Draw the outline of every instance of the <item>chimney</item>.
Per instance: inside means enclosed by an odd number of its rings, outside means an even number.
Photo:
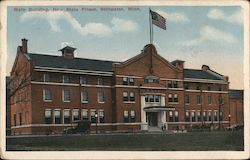
[[[210,68],[208,65],[207,65],[202,65],[202,70],[206,71],[211,69]]]
[[[180,60],[176,60],[172,62],[171,63],[179,69],[182,70],[184,69],[184,63],[185,61]]]
[[[22,53],[27,53],[28,49],[27,42],[28,40],[24,38],[22,40]]]
[[[69,46],[67,46],[59,50],[60,51],[62,52],[62,56],[65,58],[72,59],[74,58],[74,51],[77,49]]]

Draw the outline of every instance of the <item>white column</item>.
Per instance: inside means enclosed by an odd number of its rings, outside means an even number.
[[[141,130],[148,130],[148,125],[146,121],[146,112],[144,111],[145,103],[145,96],[141,96]]]
[[[161,113],[162,115],[161,119],[162,125],[164,125],[164,123],[167,128],[166,119],[166,111],[162,111]],[[165,106],[165,96],[161,96],[161,106]]]

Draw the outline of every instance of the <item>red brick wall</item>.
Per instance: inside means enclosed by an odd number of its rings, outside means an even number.
[[[244,122],[244,116],[243,101],[242,99],[230,99],[230,109],[231,121],[231,125],[238,124],[243,124]]]

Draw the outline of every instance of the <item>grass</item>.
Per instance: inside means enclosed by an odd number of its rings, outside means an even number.
[[[79,151],[90,150],[107,151],[113,150],[116,151],[209,151],[218,150],[222,151],[233,150],[239,151],[244,149],[243,138],[244,140],[243,131],[236,131],[232,132],[226,131],[220,131],[216,132],[196,132],[173,134],[131,134],[99,135],[65,136],[53,136],[37,137],[7,138],[7,150],[12,151]]]

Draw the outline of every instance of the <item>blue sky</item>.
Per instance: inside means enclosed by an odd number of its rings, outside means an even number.
[[[56,55],[60,55],[59,49],[68,44],[78,49],[76,51],[77,57],[110,60],[123,61],[140,53],[144,46],[149,43],[149,10],[148,6],[136,6],[137,10],[129,11],[127,6],[119,6],[123,11],[101,11],[101,6],[73,6],[69,7],[79,11],[66,11],[67,6],[19,7],[8,7],[8,21],[7,44],[8,60],[7,73],[9,73],[15,57],[17,46],[21,44],[21,38],[28,38],[28,50],[32,53],[40,53]],[[158,53],[169,61],[180,59],[185,61],[185,68],[200,69],[203,64],[207,64],[212,69],[222,74],[229,76],[230,84],[230,88],[243,88],[243,52],[244,48],[243,43],[243,10],[238,6],[154,6],[150,8],[159,13],[167,19],[167,31],[163,30],[155,26],[153,27],[154,35],[154,43],[157,49]],[[96,11],[87,11],[86,8],[96,8]],[[46,9],[50,11],[33,11],[35,9]],[[24,11],[16,11],[15,8],[27,9]],[[62,11],[52,11],[52,8],[62,9]],[[85,8],[84,12],[80,8]],[[104,8],[113,8],[107,6]],[[33,10],[27,10],[31,7]]]

